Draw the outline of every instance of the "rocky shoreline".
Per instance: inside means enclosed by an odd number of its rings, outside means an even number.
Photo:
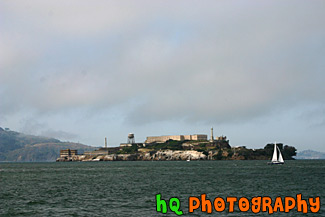
[[[129,154],[119,154],[97,155],[74,155],[66,157],[61,157],[56,160],[57,162],[78,161],[184,161],[189,160],[193,161],[202,160],[216,160],[215,156],[219,153],[218,152],[210,151],[206,153],[201,152],[193,150],[162,150],[158,151],[154,151],[141,153]],[[227,157],[228,152],[224,152],[223,155],[227,160],[244,160],[243,156],[234,155],[228,158]],[[261,158],[256,158],[256,160],[267,160],[267,158],[263,157]]]
[[[201,152],[191,150],[185,151],[179,150],[175,151],[171,150],[161,150],[163,151],[141,153],[129,154],[120,154],[98,155],[75,155],[67,157],[61,157],[56,160],[57,162],[74,161],[174,161],[197,160],[207,160],[209,156],[207,156]]]

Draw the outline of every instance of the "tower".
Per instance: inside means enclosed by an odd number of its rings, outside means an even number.
[[[133,133],[129,133],[128,136],[128,138],[127,143],[130,144],[134,144],[135,142],[135,138]]]
[[[210,142],[213,142],[214,141],[213,132],[213,126],[211,129],[211,135]]]
[[[105,136],[105,148],[107,148],[107,138]]]

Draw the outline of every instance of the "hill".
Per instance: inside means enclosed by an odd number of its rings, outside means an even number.
[[[26,162],[45,161],[55,161],[59,157],[59,153],[60,149],[78,149],[78,152],[82,153],[86,151],[94,150],[96,148],[78,143],[64,142],[57,139],[38,136],[28,135],[21,133],[9,130],[5,130],[0,127],[0,161],[22,161]]]
[[[312,150],[303,150],[305,151],[298,152],[296,159],[325,159],[325,153],[321,152],[314,151]]]

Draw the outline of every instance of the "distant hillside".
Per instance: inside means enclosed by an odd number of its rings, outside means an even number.
[[[296,159],[325,159],[325,153],[321,152],[314,151],[312,150],[303,150],[305,151],[298,152]]]
[[[66,149],[68,148],[73,149],[77,149],[81,154],[85,151],[93,150],[96,148],[78,143],[62,142],[57,139],[37,136],[27,135],[13,131],[5,130],[0,127],[0,161],[25,161],[29,162],[34,161],[55,161],[59,157],[59,153],[60,149]]]

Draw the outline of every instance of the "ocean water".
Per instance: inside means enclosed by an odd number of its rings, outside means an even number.
[[[294,209],[288,213],[277,212],[271,216],[325,216],[325,189],[325,160],[297,160],[295,161],[287,161],[285,165],[270,166],[264,161],[209,161],[173,162],[164,161],[150,162],[64,162],[42,163],[0,163],[0,216],[111,216],[115,217],[134,216],[146,217],[153,216],[178,216],[170,210],[166,214],[156,213],[156,199],[155,195],[160,193],[163,199],[167,201],[173,197],[177,197],[180,201],[183,216],[270,216],[264,212],[259,213],[241,212],[235,207],[235,212],[231,213],[226,210],[222,212],[217,212],[213,210],[212,214],[203,213],[199,208],[192,213],[188,213],[188,199],[191,195],[197,197],[205,193],[212,202],[215,197],[243,197],[268,196],[272,198],[290,196],[294,197],[298,194],[302,194],[303,199],[320,196],[321,206],[319,213],[298,213]]]

